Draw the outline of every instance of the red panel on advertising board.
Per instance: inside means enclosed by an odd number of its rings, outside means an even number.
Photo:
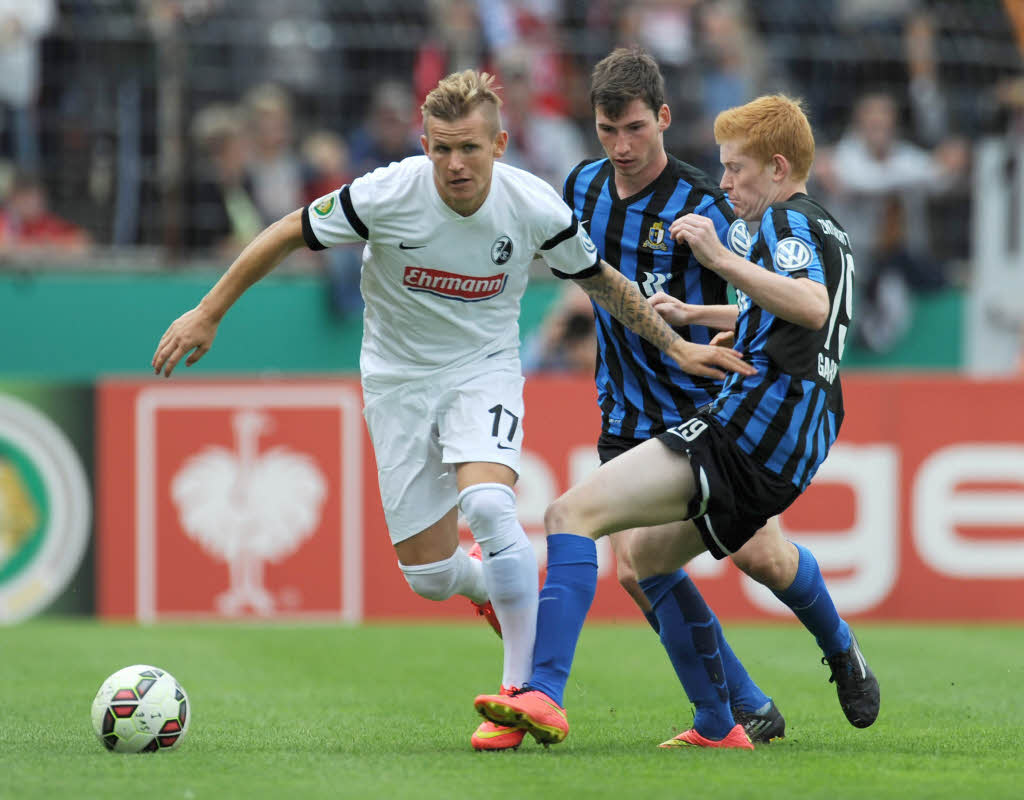
[[[436,604],[413,595],[397,566],[380,509],[373,455],[360,414],[358,381],[160,382],[156,395],[153,381],[112,381],[100,387],[98,410],[99,611],[106,616],[328,616],[348,619],[410,617],[466,618],[471,612],[464,598]],[[844,380],[847,415],[838,442],[810,488],[782,518],[785,533],[813,549],[843,615],[874,619],[1024,619],[1024,428],[1016,421],[1024,402],[1024,382],[857,375]],[[598,464],[594,446],[599,425],[593,381],[580,377],[532,376],[527,380],[524,458],[518,487],[519,517],[544,564],[543,514],[547,504]],[[713,608],[724,618],[792,620],[789,610],[730,564],[703,556],[688,567]],[[592,616],[640,622],[639,613],[617,583],[609,547],[599,542],[600,579]],[[263,505],[252,499],[253,486],[280,486],[292,479],[296,489],[256,492]],[[325,489],[318,497],[311,471],[320,475]]]
[[[97,424],[96,465],[96,581],[97,611],[101,616],[134,617],[135,575],[135,469],[133,428],[126,422],[132,418],[137,389],[134,385],[118,384],[107,382],[98,388],[96,403]]]

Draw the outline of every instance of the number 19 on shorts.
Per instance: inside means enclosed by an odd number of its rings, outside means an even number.
[[[693,441],[708,428],[708,424],[704,421],[698,418],[692,418],[668,431],[678,436],[689,443]]]

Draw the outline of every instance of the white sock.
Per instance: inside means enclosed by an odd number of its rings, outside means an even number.
[[[485,578],[482,561],[475,558],[471,558],[459,547],[455,556],[459,559],[460,580],[459,587],[456,593],[463,595],[479,605],[485,603],[490,599]]]
[[[515,493],[503,484],[487,483],[470,486],[459,494],[459,506],[483,552],[483,574],[490,598],[501,626],[504,649],[503,687],[520,687],[530,678],[536,631],[536,619],[539,594],[536,556],[516,515]]]

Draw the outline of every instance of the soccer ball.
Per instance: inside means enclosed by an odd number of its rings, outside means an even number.
[[[103,682],[92,704],[92,723],[96,734],[109,751],[124,753],[152,752],[177,748],[184,739],[188,731],[191,711],[186,693],[171,674],[161,669],[146,665],[133,665],[117,671]]]

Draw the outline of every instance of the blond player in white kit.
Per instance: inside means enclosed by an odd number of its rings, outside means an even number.
[[[221,319],[243,292],[302,244],[317,250],[344,242],[365,241],[360,282],[366,308],[360,366],[366,420],[375,451],[385,517],[401,569],[414,592],[434,601],[461,594],[480,607],[492,602],[504,643],[503,691],[520,686],[530,674],[538,597],[538,571],[535,555],[517,518],[515,491],[523,433],[523,380],[518,353],[518,319],[530,263],[538,253],[558,277],[575,279],[596,302],[694,374],[723,377],[725,371],[751,372],[737,352],[685,342],[654,312],[633,283],[599,259],[592,242],[553,188],[532,174],[498,163],[509,137],[501,128],[500,103],[489,75],[469,70],[443,78],[422,104],[424,154],[376,170],[268,226],[245,249],[199,304],[172,323],[161,339],[151,363],[156,373],[169,376],[182,357],[191,366],[210,349]],[[476,749],[498,750],[518,747],[523,731],[483,722],[470,741]],[[472,558],[458,546],[458,514],[461,510],[481,551],[482,560]]]

